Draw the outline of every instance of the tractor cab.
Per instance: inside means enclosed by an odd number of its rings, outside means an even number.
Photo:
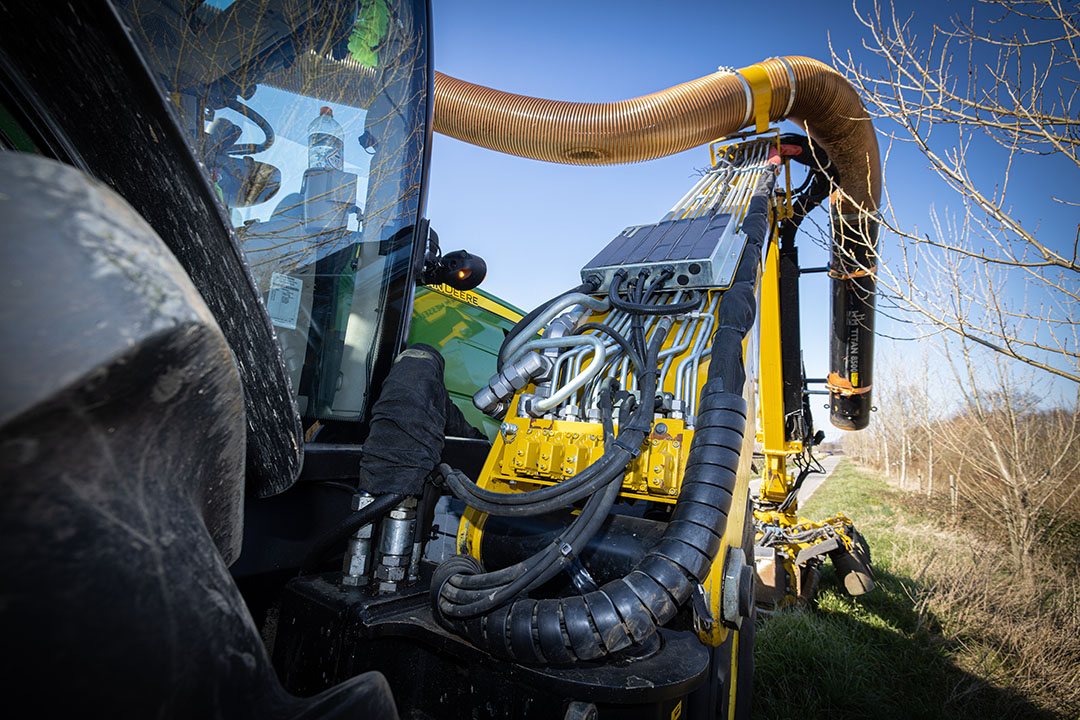
[[[359,4],[305,3],[185,2],[128,3],[119,10],[132,38],[166,96],[200,166],[218,198],[271,318],[298,410],[307,421],[362,421],[369,404],[369,390],[380,352],[401,340],[410,309],[414,239],[422,212],[430,109],[427,18],[424,2],[368,0]]]

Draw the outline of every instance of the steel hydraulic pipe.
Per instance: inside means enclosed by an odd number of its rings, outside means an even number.
[[[598,337],[591,335],[575,335],[556,338],[531,340],[523,345],[515,354],[514,359],[528,351],[536,349],[585,345],[590,346],[593,351],[593,358],[585,369],[577,374],[564,385],[553,392],[550,397],[535,401],[535,408],[540,411],[546,411],[558,405],[597,374],[604,363],[606,356],[606,348]]]
[[[534,335],[546,326],[549,322],[568,308],[578,305],[582,305],[594,311],[601,312],[609,310],[609,301],[605,298],[597,298],[581,293],[569,293],[559,298],[537,317],[500,351],[500,360],[504,361],[517,354],[518,350]]]

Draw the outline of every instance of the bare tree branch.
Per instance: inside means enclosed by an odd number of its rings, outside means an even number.
[[[955,17],[949,26],[931,26],[920,38],[913,15],[899,15],[895,6],[875,2],[866,12],[856,3],[853,10],[868,32],[863,44],[873,61],[863,64],[850,52],[832,54],[834,63],[862,94],[880,132],[889,139],[886,164],[895,141],[913,146],[926,160],[929,168],[956,195],[952,215],[931,211],[932,234],[922,232],[896,214],[888,182],[879,220],[891,247],[887,259],[872,258],[881,298],[919,333],[934,327],[1055,376],[1080,383],[1080,226],[1066,237],[1040,230],[1041,225],[1014,206],[1016,164],[1026,156],[1044,157],[1056,188],[1080,188],[1080,116],[1073,101],[1080,86],[1080,8],[1053,0],[981,0],[966,17]],[[1070,206],[1080,204],[1077,198],[1057,197],[1053,200]],[[968,166],[978,147],[978,171]],[[987,162],[994,165],[995,173],[986,173]]]

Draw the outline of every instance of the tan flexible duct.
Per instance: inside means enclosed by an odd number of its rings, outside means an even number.
[[[791,56],[770,59],[737,71],[724,70],[656,93],[619,102],[587,103],[553,101],[503,92],[435,73],[434,131],[503,153],[552,162],[585,165],[617,164],[649,160],[696,147],[753,125],[761,132],[772,122],[788,119],[802,126],[838,170],[839,191],[833,193],[832,318],[829,383],[832,422],[843,429],[860,429],[870,422],[875,281],[871,267],[876,260],[876,223],[865,219],[877,211],[881,192],[881,168],[877,139],[867,113],[854,88],[834,69],[812,58]]]
[[[808,57],[774,58],[736,72],[722,71],[652,94],[619,102],[601,103],[562,102],[511,94],[435,73],[434,129],[438,132],[488,149],[534,159],[568,164],[599,165],[644,161],[676,153],[734,133],[753,123],[754,111],[750,86],[742,77],[757,68],[765,70],[771,90],[769,121],[788,119],[806,127],[810,136],[824,148],[840,172],[840,187],[865,210],[877,209],[881,188],[879,151],[872,125],[856,92],[842,76],[827,65]]]

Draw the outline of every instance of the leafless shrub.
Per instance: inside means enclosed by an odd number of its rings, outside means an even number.
[[[1035,582],[1026,582],[1014,572],[1010,556],[1003,547],[961,532],[950,532],[924,524],[898,526],[897,532],[911,540],[897,549],[892,570],[919,579],[910,588],[914,607],[935,618],[955,660],[969,675],[952,689],[948,709],[959,713],[984,684],[1009,689],[1050,711],[1072,718],[1080,712],[1080,578],[1054,564],[1039,565],[1034,571]]]

